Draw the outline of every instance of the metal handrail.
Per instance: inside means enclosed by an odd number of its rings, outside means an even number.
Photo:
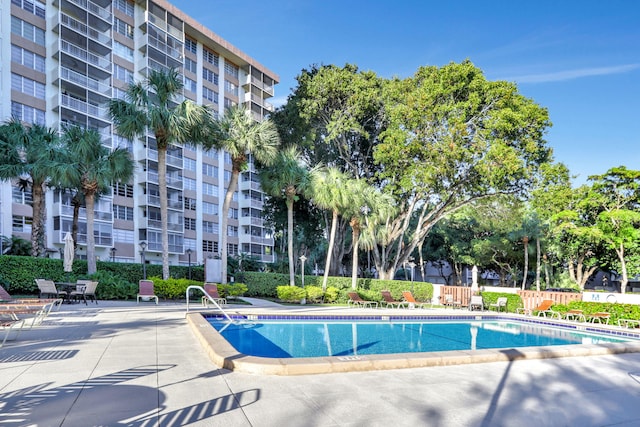
[[[234,322],[233,321],[230,317],[214,299],[206,292],[202,286],[196,285],[191,285],[186,288],[186,293],[187,313],[189,310],[189,291],[192,289],[197,289],[203,292],[203,293],[209,300],[212,303],[217,307],[230,322]]]

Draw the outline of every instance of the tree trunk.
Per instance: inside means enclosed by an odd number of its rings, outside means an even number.
[[[163,280],[169,279],[169,252],[168,229],[168,193],[166,177],[166,147],[161,148],[160,144],[158,144],[158,173],[159,193],[161,217],[161,233],[162,255],[162,270]]]
[[[528,243],[529,241],[528,236],[524,236],[526,237],[523,237],[524,257],[524,264],[523,279],[521,287],[523,291],[524,289],[525,291],[526,286],[528,271]]]
[[[45,252],[44,248],[45,244],[45,237],[44,220],[46,212],[45,211],[45,198],[44,183],[40,182],[32,182],[32,231],[31,236],[32,256],[37,257],[45,257]]]
[[[73,214],[71,233],[74,243],[74,249],[76,249],[78,245],[77,234],[78,234],[79,212],[81,207],[81,203],[76,193],[76,195],[72,198]]]
[[[95,251],[94,221],[94,207],[95,195],[92,193],[85,193],[86,214],[87,228],[87,274],[89,275],[93,274],[97,271]]]
[[[326,292],[329,273],[329,269],[331,265],[331,261],[336,231],[338,218],[338,211],[334,209],[333,213],[331,226],[330,237],[328,248],[327,256],[326,260],[322,286],[323,292]]]
[[[290,286],[295,286],[295,269],[294,258],[293,235],[293,206],[294,202],[293,198],[287,198],[286,201],[287,210],[288,226],[288,234],[287,238],[288,246],[289,271],[290,281]]]
[[[537,255],[536,262],[536,277],[535,279],[536,289],[539,293],[540,289],[540,284],[541,262],[541,249],[540,238],[536,236],[536,257]]]
[[[240,169],[235,167],[236,160],[234,158],[233,162],[234,166],[233,166],[229,184],[225,196],[223,204],[222,212],[220,236],[221,246],[220,250],[221,252],[222,265],[221,270],[221,284],[227,284],[228,260],[228,231],[227,233],[228,218],[231,202],[232,202],[233,194],[236,190]]]
[[[352,289],[356,290],[357,286],[358,268],[358,245],[359,241],[360,229],[359,224],[357,219],[352,219],[351,223],[352,231]]]
[[[628,281],[628,275],[625,258],[624,257],[624,247],[621,243],[619,247],[616,251],[620,262],[621,268],[622,278],[620,282],[621,288],[621,293],[624,294],[626,293],[626,288]]]

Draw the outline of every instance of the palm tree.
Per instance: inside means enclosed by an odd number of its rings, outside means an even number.
[[[57,169],[58,159],[62,156],[56,131],[37,124],[26,126],[16,118],[0,126],[0,180],[20,180],[24,187],[30,187],[32,196],[31,256],[44,257],[46,253],[45,230],[45,214],[46,210],[45,197],[45,186],[52,174]]]
[[[352,229],[352,289],[356,290],[357,284],[357,276],[359,263],[358,259],[360,246],[362,245],[360,240],[361,232],[364,228],[366,238],[363,246],[370,248],[376,243],[374,237],[374,231],[377,226],[388,219],[393,213],[393,198],[389,195],[381,192],[364,181],[360,179],[356,179],[348,181],[346,190],[350,203],[346,205],[343,214],[350,218],[350,225]]]
[[[94,209],[96,197],[109,193],[111,186],[115,183],[120,182],[127,183],[133,175],[134,163],[126,149],[118,148],[111,151],[101,143],[99,133],[94,130],[85,130],[75,126],[65,128],[62,140],[67,152],[67,157],[65,162],[54,175],[54,181],[58,181],[68,188],[75,188],[85,200],[87,228],[87,274],[92,274],[96,272],[95,242],[94,229]]]
[[[131,139],[143,134],[147,128],[154,133],[158,154],[158,178],[161,219],[161,227],[163,279],[169,279],[168,205],[166,173],[166,156],[168,147],[172,144],[190,142],[198,145],[211,136],[208,132],[211,116],[208,109],[189,100],[185,100],[180,103],[176,102],[177,97],[182,93],[183,81],[177,70],[163,71],[151,70],[146,81],[130,84],[124,100],[114,99],[109,103],[109,111],[117,131],[121,136]]]
[[[0,236],[0,255],[30,256],[31,250],[31,243],[28,241],[19,237],[15,236],[8,237],[4,236]]]
[[[254,120],[251,115],[242,105],[229,108],[222,117],[216,119],[215,124],[216,137],[205,143],[205,149],[222,148],[230,154],[232,165],[231,175],[223,203],[221,223],[221,257],[222,261],[221,280],[223,284],[227,282],[227,266],[228,260],[227,233],[228,215],[233,195],[236,190],[240,172],[246,168],[248,157],[251,153],[257,161],[266,166],[272,163],[276,156],[280,141],[276,127],[270,119],[259,122]]]
[[[294,202],[299,199],[299,195],[309,191],[311,184],[311,180],[309,171],[306,165],[301,159],[300,151],[295,146],[291,146],[282,151],[280,151],[272,164],[260,172],[261,185],[263,190],[270,195],[274,197],[284,197],[286,202],[287,210],[287,233],[290,283],[290,287],[295,285],[295,279],[293,237],[294,220],[293,220]]]
[[[344,190],[349,177],[335,168],[325,168],[317,171],[312,177],[313,182],[311,193],[313,203],[324,209],[331,210],[332,214],[332,219],[330,235],[324,273],[322,288],[326,291],[331,260],[335,239],[338,218],[341,212],[349,203],[348,197]]]

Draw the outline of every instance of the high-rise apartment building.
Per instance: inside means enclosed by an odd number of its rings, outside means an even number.
[[[127,147],[136,163],[136,173],[131,183],[114,187],[111,195],[98,199],[95,209],[95,232],[96,254],[100,259],[127,262],[141,262],[140,243],[146,242],[145,260],[152,263],[161,263],[161,234],[156,144],[152,132],[133,141],[118,136],[108,115],[107,102],[113,98],[122,98],[129,82],[144,80],[149,70],[178,69],[184,78],[184,97],[202,104],[212,105],[219,115],[227,107],[243,103],[258,121],[274,108],[267,100],[273,96],[278,76],[164,0],[55,0],[0,0],[0,120],[16,117],[27,123],[39,123],[59,130],[66,123],[97,130],[108,148]],[[230,155],[220,151],[205,152],[199,147],[174,145],[167,152],[169,248],[171,264],[199,263],[219,253],[220,233],[228,232],[229,254],[249,253],[265,262],[273,261],[271,232],[262,224],[263,197],[252,162],[242,176],[230,210],[227,230],[220,230],[222,203],[231,172]],[[31,217],[30,192],[24,192],[13,182],[1,182],[0,187],[0,235],[30,238]],[[71,228],[73,212],[70,194],[49,191],[47,195],[46,245],[54,258],[63,246],[63,237]],[[81,209],[77,257],[86,259],[86,213]]]

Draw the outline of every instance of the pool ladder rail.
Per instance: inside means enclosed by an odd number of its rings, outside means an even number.
[[[233,322],[233,320],[219,304],[206,292],[202,286],[196,285],[189,285],[186,290],[186,298],[187,312],[189,311],[190,293],[190,289],[196,289],[201,291],[208,299],[226,318],[229,322]]]

